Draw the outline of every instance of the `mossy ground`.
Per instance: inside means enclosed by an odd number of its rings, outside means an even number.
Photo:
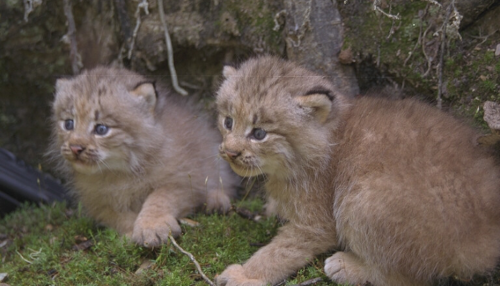
[[[80,210],[70,208],[64,203],[57,203],[52,205],[32,206],[27,205],[0,220],[0,273],[8,273],[8,278],[4,282],[10,285],[207,285],[189,258],[183,254],[170,243],[159,249],[150,249],[136,246],[110,229],[96,226],[91,219],[82,215]],[[280,223],[274,218],[264,218],[258,221],[249,220],[233,212],[227,215],[212,215],[198,214],[191,217],[199,226],[182,225],[183,235],[176,240],[181,247],[192,254],[200,264],[203,271],[211,280],[229,264],[245,262],[259,247],[269,242],[276,233]],[[322,271],[324,258],[318,258],[288,281],[285,285],[292,285],[317,277],[323,278],[323,282],[314,285],[334,285],[327,280]],[[252,198],[237,205],[254,212],[260,212],[263,204],[260,199]],[[138,272],[143,264],[150,267]]]
[[[111,229],[96,226],[91,219],[82,215],[81,210],[69,208],[65,203],[56,203],[52,205],[32,206],[26,205],[0,220],[0,273],[7,273],[8,277],[4,282],[10,285],[181,285],[207,285],[198,272],[193,262],[170,243],[158,249],[151,249],[140,247],[131,243]],[[182,225],[183,233],[177,240],[180,246],[194,256],[201,266],[202,270],[211,280],[229,264],[242,263],[247,259],[260,247],[269,242],[276,233],[280,225],[276,218],[264,218],[258,221],[243,218],[234,211],[227,215],[214,215],[196,214],[190,218],[200,224],[196,226]],[[324,261],[330,254],[323,254],[286,281],[278,285],[294,285],[317,278],[322,280],[312,285],[337,285],[327,279],[323,271]],[[438,285],[500,285],[500,272],[487,277],[477,278],[471,283],[464,283],[454,280],[444,281]],[[236,205],[254,212],[261,212],[263,203],[259,198],[252,198]]]

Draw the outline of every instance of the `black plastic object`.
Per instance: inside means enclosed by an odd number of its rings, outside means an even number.
[[[68,199],[66,189],[55,179],[51,176],[36,169],[28,165],[24,162],[16,158],[15,155],[4,149],[0,148],[0,218],[20,205],[25,202],[46,203],[50,203],[54,201],[62,201]]]

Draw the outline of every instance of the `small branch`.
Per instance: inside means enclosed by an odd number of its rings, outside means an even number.
[[[424,56],[427,61],[427,67],[428,67],[427,71],[421,76],[426,77],[431,70],[432,68],[432,59],[427,54],[425,49],[427,45],[425,41],[427,33],[433,27],[432,23],[424,32],[422,37],[422,41],[421,45],[422,47],[422,52]]]
[[[442,78],[444,67],[444,56],[446,45],[446,32],[447,24],[449,20],[452,6],[454,7],[454,1],[452,1],[452,4],[448,7],[445,18],[442,28],[441,41],[440,54],[438,70],[438,89],[437,102],[437,106],[440,110],[442,107],[443,82]]]
[[[189,258],[195,265],[198,271],[203,278],[207,283],[208,284],[212,286],[216,286],[215,285],[204,273],[201,269],[200,265],[199,264],[196,260],[192,254],[186,251],[179,246],[173,236],[169,235],[169,238],[175,247],[184,254],[189,257]]]
[[[426,5],[426,7],[423,13],[420,18],[421,19],[420,24],[419,31],[419,35],[416,43],[412,51],[409,52],[408,56],[405,60],[403,64],[403,66],[406,66],[407,63],[410,59],[418,47],[422,42],[423,25],[424,21],[423,20],[426,15],[428,11],[429,5]]]
[[[378,5],[380,0],[374,0],[373,5],[373,10],[381,13],[387,17],[394,20],[400,20],[401,18],[398,13],[398,15],[396,15],[390,14],[382,10]]]
[[[25,8],[24,15],[24,20],[27,24],[29,15],[34,9],[34,8],[42,4],[42,0],[24,0],[24,10]]]
[[[489,37],[493,35],[497,32],[499,31],[497,30],[493,31],[491,34],[484,36],[469,36],[474,39],[478,39],[483,40],[474,47],[477,47],[481,45],[487,41]]]
[[[132,36],[128,53],[128,59],[132,59],[131,58],[135,43],[135,40],[137,36],[138,31],[140,27],[141,21],[141,17],[140,12],[142,8],[147,16],[148,15],[149,15],[148,5],[148,1],[146,0],[142,0],[138,5],[135,13],[136,21],[136,25],[133,32]]]
[[[15,252],[19,255],[21,259],[30,264],[34,263],[33,262],[28,260],[22,256],[23,255],[19,253],[18,250],[15,250]]]
[[[173,88],[179,93],[184,96],[188,94],[187,91],[180,87],[178,83],[176,70],[175,70],[171,40],[169,35],[167,25],[165,19],[163,4],[163,0],[157,0],[160,18],[163,28],[165,35],[166,44],[167,48],[168,60],[169,69],[170,71]]]
[[[80,67],[82,67],[81,58],[80,54],[78,53],[76,37],[76,30],[74,18],[72,12],[72,6],[70,0],[64,0],[64,12],[68,22],[68,30],[67,34],[63,37],[64,41],[70,45],[70,57],[72,68],[73,74],[78,74],[80,70]]]
[[[274,18],[273,18],[275,26],[273,27],[273,31],[279,31],[283,23],[281,22],[284,22],[284,18],[286,17],[286,10],[281,10],[275,14]]]

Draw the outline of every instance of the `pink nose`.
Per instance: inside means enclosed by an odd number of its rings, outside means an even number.
[[[86,148],[80,145],[70,145],[70,148],[72,152],[76,155],[80,155],[85,149]]]
[[[241,153],[242,152],[237,152],[226,149],[225,152],[228,157],[232,159],[234,159],[238,157]]]

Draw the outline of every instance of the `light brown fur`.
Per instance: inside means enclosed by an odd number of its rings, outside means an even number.
[[[357,285],[368,281],[375,285],[429,285],[439,279],[454,275],[465,278],[491,271],[500,260],[500,170],[488,151],[472,144],[477,132],[451,116],[413,99],[395,101],[368,97],[349,99],[338,93],[327,79],[286,61],[271,57],[262,57],[247,61],[238,69],[226,67],[224,73],[226,78],[218,93],[219,128],[223,136],[220,152],[236,173],[245,176],[263,174],[267,177],[266,190],[279,214],[290,220],[269,244],[258,251],[243,265],[230,265],[217,279],[218,285],[261,285],[277,283],[305,265],[318,254],[337,249],[325,262],[325,273],[335,282]],[[257,140],[253,128],[261,128],[267,132],[265,139]],[[230,128],[224,124],[227,117],[234,119]]]
[[[203,206],[209,211],[219,210],[225,213],[230,207],[230,199],[234,194],[237,179],[225,162],[218,157],[217,146],[220,141],[220,135],[210,124],[207,116],[189,102],[181,100],[161,87],[155,87],[151,80],[128,70],[100,67],[83,73],[72,79],[61,79],[57,81],[55,98],[53,106],[53,142],[50,154],[59,162],[60,170],[66,174],[76,195],[90,216],[99,222],[128,236],[136,243],[147,246],[157,246],[167,241],[169,233],[179,235],[181,231],[176,219],[184,216]],[[94,127],[98,124],[109,126],[109,131],[103,136],[98,135]],[[67,130],[64,125],[66,120],[74,120],[74,130]],[[80,155],[71,149],[84,148]]]

